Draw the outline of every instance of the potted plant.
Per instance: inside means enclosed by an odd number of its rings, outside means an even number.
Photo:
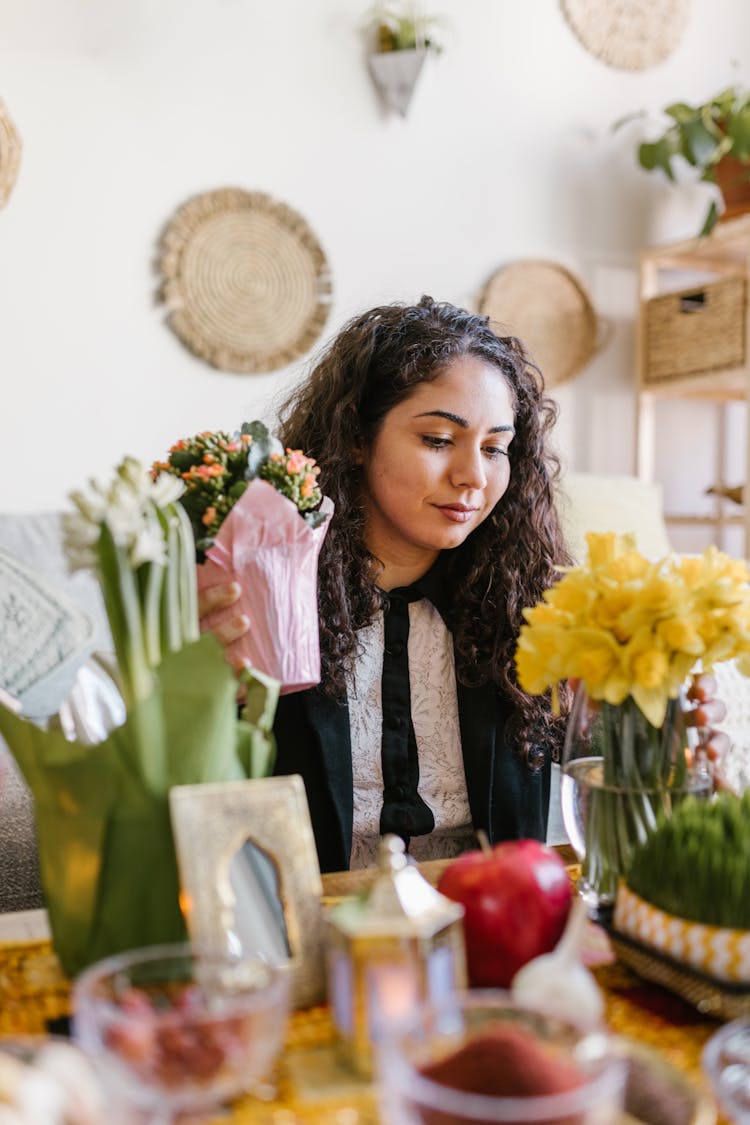
[[[442,46],[433,38],[433,28],[441,22],[440,17],[419,14],[415,3],[402,0],[401,3],[377,3],[366,15],[366,28],[373,40],[369,61],[371,73],[386,106],[402,116],[406,115],[424,61],[429,53],[440,53]]]
[[[698,180],[716,184],[719,190],[719,199],[713,198],[707,210],[700,233],[703,237],[711,232],[720,216],[728,218],[750,209],[750,93],[737,86],[732,86],[697,106],[678,101],[662,110],[666,126],[660,136],[653,140],[641,142],[638,147],[638,163],[647,171],[661,169],[671,181],[676,181],[680,160],[696,170]]]
[[[442,21],[439,17],[418,14],[415,4],[404,3],[378,4],[371,8],[367,16],[368,27],[375,35],[375,53],[383,53],[423,48],[439,53],[442,48],[432,37],[432,29]]]

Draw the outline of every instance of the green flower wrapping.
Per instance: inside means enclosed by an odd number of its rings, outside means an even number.
[[[179,886],[168,804],[168,790],[175,784],[226,781],[267,775],[272,764],[273,747],[270,729],[278,691],[273,681],[254,681],[261,714],[255,724],[236,720],[236,681],[215,638],[208,635],[162,660],[156,687],[102,743],[93,746],[67,741],[59,730],[44,731],[6,709],[0,709],[0,728],[33,794],[42,881],[55,949],[65,972],[72,976],[97,959],[124,949],[185,939],[186,931],[179,904]]]

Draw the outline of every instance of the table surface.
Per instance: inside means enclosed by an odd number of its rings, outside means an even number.
[[[326,1006],[295,1012],[290,1020],[287,1047],[280,1066],[276,1096],[264,1103],[255,1098],[242,1099],[233,1109],[231,1120],[239,1125],[375,1125],[379,1120],[373,1088],[352,1077],[339,1062],[334,1048],[334,1033]],[[586,958],[604,994],[606,1023],[616,1033],[634,1039],[674,1065],[704,1098],[702,1125],[716,1120],[700,1064],[701,1047],[720,1024],[704,1016],[672,994],[640,980],[614,960],[605,932],[592,925],[588,934]],[[30,911],[11,915],[0,915],[0,1036],[45,1032],[48,1021],[70,1014],[70,988],[52,949],[45,911]],[[323,876],[325,899],[353,893],[363,886],[373,873],[344,872]],[[420,864],[420,870],[435,884],[447,861]]]
[[[324,896],[336,897],[353,894],[362,889],[372,877],[372,870],[356,870],[324,874],[322,877]],[[419,863],[419,871],[435,886],[444,870],[453,860],[434,860]],[[566,865],[574,865],[578,862],[571,846],[567,845],[556,845],[552,848],[563,860]]]

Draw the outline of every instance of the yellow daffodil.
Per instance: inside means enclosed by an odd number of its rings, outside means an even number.
[[[696,658],[700,657],[705,650],[705,643],[701,635],[700,628],[701,621],[699,614],[669,616],[658,622],[656,628],[659,637],[667,649],[688,654]]]
[[[596,597],[596,592],[587,581],[580,581],[580,576],[571,571],[567,577],[547,592],[546,601],[557,610],[578,617],[586,614],[590,611],[592,602]]]
[[[633,536],[588,533],[588,559],[580,566],[567,568],[537,606],[524,610],[525,623],[520,632],[516,658],[519,684],[533,694],[543,693],[565,678],[580,678],[591,697],[617,706],[630,696],[650,722],[658,726],[663,720],[668,700],[677,698],[681,686],[698,659],[707,670],[715,663],[736,657],[741,671],[750,670],[750,575],[746,564],[710,547],[699,557],[667,556],[657,561],[648,560],[636,550]]]
[[[588,532],[586,536],[589,569],[594,570],[598,568],[607,566],[626,553],[636,549],[635,537],[631,534],[619,535],[613,532],[601,533],[594,533]]]

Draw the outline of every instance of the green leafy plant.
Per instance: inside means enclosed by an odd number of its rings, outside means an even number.
[[[439,54],[443,47],[433,37],[435,27],[439,27],[443,22],[441,17],[417,14],[416,5],[404,1],[404,3],[376,4],[368,12],[365,18],[367,28],[375,34],[376,52],[381,53],[424,47]]]
[[[750,790],[741,797],[728,793],[719,794],[712,802],[687,797],[635,852],[627,878],[628,887],[640,897],[669,914],[702,924],[739,929],[750,929]]]
[[[697,171],[699,181],[717,184],[723,199],[723,191],[717,175],[717,168],[727,156],[747,166],[746,172],[739,168],[735,178],[750,180],[750,93],[737,86],[731,86],[701,104],[691,105],[685,102],[672,103],[662,111],[667,124],[663,133],[654,140],[641,142],[637,151],[638,163],[647,171],[662,170],[670,181],[677,181],[676,170],[681,160]],[[709,234],[717,222],[720,212],[718,203],[715,198],[709,205],[700,232],[701,236]],[[618,125],[642,115],[636,114],[623,119]]]

